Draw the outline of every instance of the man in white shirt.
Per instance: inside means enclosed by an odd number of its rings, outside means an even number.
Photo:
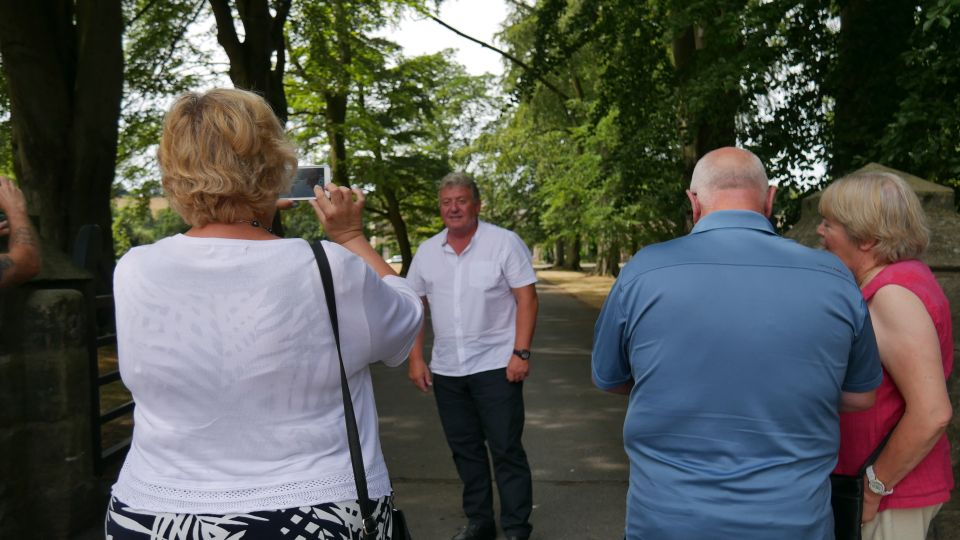
[[[422,298],[425,306],[431,309],[434,338],[430,367],[426,366],[423,355],[424,334],[422,329],[410,354],[409,374],[413,383],[425,393],[433,386],[443,429],[463,485],[463,507],[469,522],[452,540],[492,540],[496,538],[490,470],[486,444],[490,451],[501,502],[500,522],[507,539],[528,539],[531,530],[532,488],[531,473],[521,441],[524,422],[522,383],[529,373],[530,348],[536,320],[538,302],[530,251],[515,233],[478,220],[481,204],[477,183],[466,173],[454,172],[441,179],[439,193],[440,213],[447,228],[420,245],[407,276],[408,282]]]

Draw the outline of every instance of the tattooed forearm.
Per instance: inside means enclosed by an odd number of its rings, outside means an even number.
[[[2,282],[5,274],[8,270],[14,266],[14,262],[8,255],[4,254],[0,254],[0,282]]]
[[[19,227],[13,231],[11,238],[11,243],[16,244],[30,246],[36,246],[38,243],[36,236],[30,226]]]
[[[16,224],[9,239],[8,252],[0,254],[0,287],[11,287],[30,279],[40,271],[41,267],[40,241],[34,229],[28,224]]]

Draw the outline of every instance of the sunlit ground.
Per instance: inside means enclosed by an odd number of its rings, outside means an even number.
[[[551,270],[540,270],[536,273],[542,284],[557,287],[563,291],[574,296],[579,300],[591,306],[599,309],[614,283],[614,277],[590,275],[582,272],[549,269]]]

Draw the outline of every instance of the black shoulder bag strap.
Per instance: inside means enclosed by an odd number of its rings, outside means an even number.
[[[858,471],[858,476],[862,478],[865,474],[867,467],[873,464],[879,456],[898,424],[900,420],[898,419],[890,430],[874,450],[868,457]]]
[[[311,245],[315,255],[322,282],[339,360],[342,395],[347,435],[358,500],[360,506],[363,526],[362,534],[364,540],[376,540],[376,523],[373,517],[373,503],[369,500],[364,466],[362,460],[362,453],[356,420],[342,356],[334,288],[332,274],[328,259],[319,240]]]

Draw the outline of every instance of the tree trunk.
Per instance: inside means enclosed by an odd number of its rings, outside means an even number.
[[[288,113],[283,81],[285,66],[285,51],[284,27],[290,8],[291,0],[278,0],[274,1],[275,15],[271,17],[269,0],[237,0],[236,5],[240,21],[244,30],[244,41],[239,40],[229,0],[209,0],[217,25],[217,39],[229,58],[230,64],[229,74],[235,87],[260,93],[269,103],[282,124],[286,123]]]
[[[28,2],[3,1],[0,5],[0,53],[11,102],[11,119],[14,141],[14,169],[26,193],[32,214],[39,215],[40,236],[68,254],[79,228],[87,224],[99,224],[103,237],[104,269],[109,273],[113,263],[110,200],[115,171],[118,124],[123,87],[122,13],[120,3],[112,1],[79,0],[75,3],[50,0],[35,0]]]
[[[554,263],[555,267],[560,268],[564,266],[566,260],[565,253],[565,245],[563,239],[555,240],[555,258]]]
[[[573,238],[567,238],[559,240],[556,245],[558,253],[557,261],[555,267],[563,269],[576,271],[580,271],[580,244],[578,236]]]
[[[582,271],[581,262],[581,239],[579,235],[574,237],[570,256],[570,266],[572,270],[578,271]]]
[[[900,0],[847,0],[841,3],[841,28],[838,39],[838,54],[836,70],[828,84],[835,98],[831,161],[829,166],[831,177],[841,176],[879,157],[875,148],[887,125],[892,122],[905,93],[895,79],[904,71],[903,55],[909,48],[916,2]]]
[[[672,49],[675,68],[678,74],[678,78],[681,84],[685,84],[692,76],[689,72],[692,71],[696,52],[695,33],[695,28],[691,25],[678,32],[672,42]],[[682,153],[684,168],[684,184],[689,185],[693,169],[699,157],[694,139],[688,137],[683,139]],[[681,113],[681,127],[683,132],[689,133],[696,122],[690,115]],[[680,111],[686,111],[683,106]]]
[[[595,274],[600,275],[618,277],[620,269],[619,265],[621,256],[620,245],[618,241],[612,241],[601,249]]]
[[[685,143],[683,149],[684,175],[684,184],[689,184],[695,164],[707,153],[715,149],[736,144],[736,128],[735,121],[740,102],[740,95],[735,89],[737,84],[724,85],[735,90],[726,90],[717,89],[708,101],[708,107],[701,111],[693,111],[687,106],[682,107],[683,113],[682,126],[685,133]],[[710,42],[708,29],[697,25],[691,25],[679,32],[673,41],[672,46],[675,65],[681,88],[697,78],[698,58],[709,45],[715,57],[717,48],[729,48],[731,53],[736,52],[742,47],[742,43],[726,43]]]
[[[352,63],[353,53],[351,46],[351,18],[348,7],[343,0],[336,0],[334,6],[334,32],[336,36],[336,42],[337,60],[341,67],[338,75],[333,78],[339,81],[335,86],[336,90],[324,92],[324,97],[326,105],[326,129],[331,147],[330,162],[334,182],[340,185],[349,185],[349,175],[346,150],[346,121],[348,102],[348,91],[350,80],[349,70]]]
[[[401,276],[406,276],[408,270],[412,259],[412,249],[407,228],[401,212],[399,199],[394,189],[388,186],[379,186],[378,188],[387,204],[386,210],[388,219],[394,231],[402,259]]]
[[[326,106],[325,112],[326,120],[326,129],[331,148],[329,158],[333,182],[338,185],[349,185],[349,176],[347,167],[345,125],[346,120],[348,97],[344,94],[324,94]]]

